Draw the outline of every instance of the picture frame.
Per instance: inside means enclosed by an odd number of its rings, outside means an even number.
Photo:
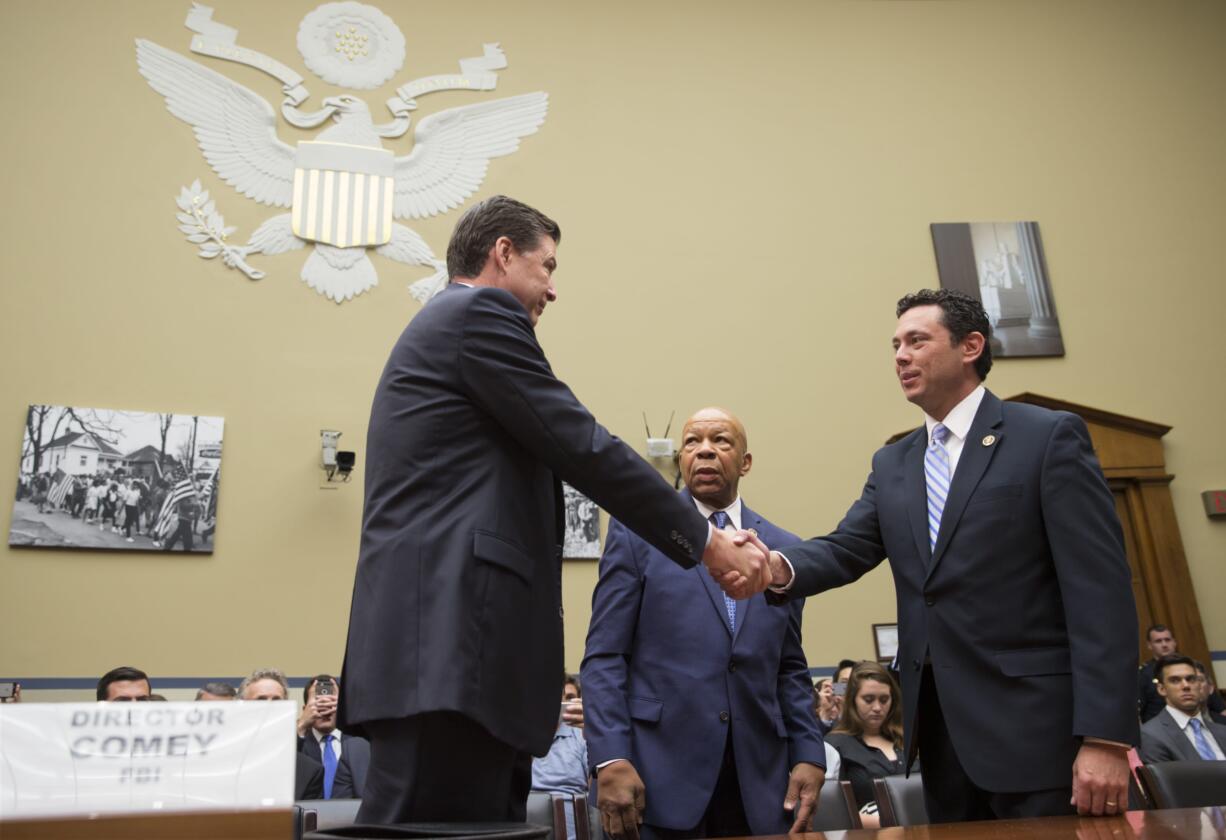
[[[898,623],[873,623],[872,630],[877,662],[884,665],[890,664],[898,654]]]

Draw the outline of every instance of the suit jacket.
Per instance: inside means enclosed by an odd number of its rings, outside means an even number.
[[[342,731],[340,756],[333,785],[333,798],[361,798],[353,794],[343,795],[337,791],[341,783],[342,768],[347,765],[348,785],[350,789],[355,785],[355,778],[360,777],[360,783],[356,786],[360,788],[364,785],[366,772],[369,766],[370,752],[369,741],[362,737]],[[298,750],[322,765],[323,757],[319,742],[309,731],[306,736],[298,738]]]
[[[1171,715],[1164,711],[1141,725],[1141,743],[1139,753],[1142,762],[1147,764],[1170,761],[1194,761],[1203,760],[1185,733]],[[1206,738],[1214,738],[1219,746],[1226,755],[1226,726],[1209,720],[1203,728]]]
[[[589,761],[593,767],[616,757],[632,761],[646,788],[646,824],[683,831],[699,823],[714,791],[729,735],[732,739],[745,813],[755,834],[785,834],[791,822],[782,808],[790,768],[801,760],[825,767],[825,753],[812,704],[812,689],[800,636],[803,601],[793,601],[787,609],[771,609],[760,596],[737,604],[736,632],[730,630],[723,593],[703,568],[682,569],[616,521],[611,521],[593,599],[593,611],[581,673]],[[756,529],[766,544],[777,546],[797,539],[743,505],[742,527]],[[693,508],[689,492],[679,495]]]
[[[333,799],[362,798],[370,762],[370,743],[364,739],[355,737],[350,741],[346,741],[338,765],[333,787]]]
[[[1156,685],[1153,681],[1157,662],[1157,659],[1151,659],[1138,669],[1138,710],[1140,719],[1143,724],[1162,712],[1166,705],[1165,699],[1158,693]]]
[[[363,723],[436,711],[463,713],[510,747],[540,755],[548,751],[557,720],[558,686],[563,672],[561,586],[562,497],[559,479],[565,479],[683,566],[700,562],[708,534],[707,521],[675,494],[654,469],[600,425],[550,369],[523,305],[506,290],[452,284],[420,310],[397,341],[376,389],[367,441],[363,524],[337,718],[341,728],[361,736]]]
[[[296,762],[295,772],[294,795],[295,800],[311,800],[323,798],[323,780],[324,774],[322,764],[317,761],[312,761],[305,753],[299,752],[295,754]]]
[[[1068,786],[1081,736],[1134,744],[1138,741],[1135,675],[1137,620],[1121,532],[1111,494],[1092,449],[1085,425],[1077,416],[1019,403],[1003,403],[988,391],[975,417],[951,483],[934,551],[929,546],[923,461],[928,438],[924,427],[877,452],[861,496],[832,534],[782,549],[797,573],[791,593],[808,595],[852,582],[889,556],[896,590],[907,756],[913,755],[921,670],[929,658],[951,738],[966,772],[979,787],[996,792],[1019,792]]]

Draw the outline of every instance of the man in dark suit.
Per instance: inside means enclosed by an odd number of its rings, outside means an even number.
[[[924,411],[925,426],[876,453],[862,494],[833,533],[771,554],[775,583],[790,596],[808,595],[851,583],[889,556],[896,590],[907,754],[922,753],[928,814],[933,822],[1069,813],[1114,814],[1126,809],[1127,748],[1138,741],[1134,673],[1137,621],[1120,526],[1084,423],[1072,414],[1001,401],[981,385],[991,366],[990,325],[979,301],[959,291],[923,291],[900,300],[894,341],[896,372],[906,398]]]
[[[1226,727],[1209,719],[1203,707],[1204,694],[1203,690],[1204,678],[1190,657],[1175,654],[1162,657],[1157,662],[1155,670],[1158,692],[1166,703],[1163,711],[1142,725],[1140,755],[1142,761],[1147,764],[1167,761],[1226,760]]]
[[[825,753],[813,708],[808,669],[800,638],[803,599],[796,599],[785,609],[772,609],[762,598],[730,602],[704,569],[683,569],[614,520],[610,522],[581,672],[586,692],[585,717],[589,761],[596,773],[597,801],[605,831],[613,835],[640,833],[644,839],[780,834],[806,829],[823,780]],[[743,505],[738,482],[753,464],[742,423],[723,409],[710,408],[697,412],[683,427],[679,466],[686,485],[680,496],[718,527],[754,529],[765,544],[779,546],[798,540]]]
[[[1138,710],[1141,723],[1143,724],[1163,711],[1166,705],[1165,699],[1158,691],[1155,670],[1157,664],[1163,657],[1177,653],[1177,642],[1172,632],[1166,625],[1154,624],[1147,629],[1147,645],[1153,655],[1151,659],[1138,668]]]
[[[562,673],[561,552],[564,519],[560,479],[566,480],[682,565],[734,570],[724,584],[742,597],[764,590],[770,579],[763,554],[712,528],[655,470],[600,425],[552,371],[535,336],[536,321],[557,295],[553,280],[560,229],[551,219],[517,201],[499,195],[470,208],[457,224],[446,256],[452,283],[417,314],[394,347],[376,390],[367,440],[365,509],[338,713],[341,728],[370,737],[372,752],[360,822],[524,820],[532,756],[548,752],[557,717],[557,675]]]
[[[323,798],[355,798],[352,792],[356,773],[364,780],[369,760],[369,744],[365,739],[339,730],[336,721],[336,710],[340,687],[335,678],[327,674],[320,674],[309,681],[304,688],[303,696],[304,702],[297,724],[299,736],[299,750],[323,765]],[[340,766],[346,764],[348,780],[343,791],[334,789],[340,784]]]

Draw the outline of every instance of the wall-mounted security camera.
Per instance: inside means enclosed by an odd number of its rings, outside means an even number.
[[[321,465],[329,482],[337,481],[344,482],[349,481],[356,462],[356,454],[352,451],[338,451],[338,442],[341,432],[332,430],[321,430]]]

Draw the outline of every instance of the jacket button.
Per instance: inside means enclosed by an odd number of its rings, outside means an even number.
[[[735,662],[730,662],[728,666],[728,671],[731,673],[735,673],[737,669],[737,666]]]
[[[914,670],[921,670],[921,663],[919,659],[913,659],[913,666]]]
[[[934,599],[930,598],[926,599],[926,605],[930,607],[934,606],[934,602],[935,603]]]
[[[730,718],[730,714],[726,711],[721,711],[719,715],[720,722],[727,722]]]

